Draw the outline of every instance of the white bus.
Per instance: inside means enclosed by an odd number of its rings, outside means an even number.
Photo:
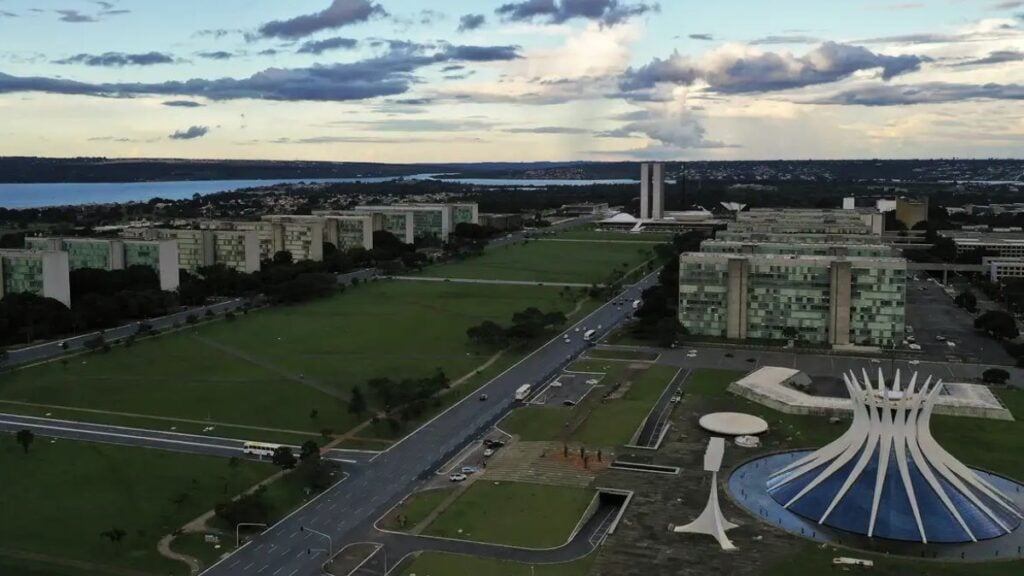
[[[584,333],[583,338],[586,342],[593,342],[595,338],[596,334],[596,330],[590,329],[592,330],[588,330]]]
[[[529,397],[532,387],[530,384],[524,384],[518,388],[515,393],[515,399],[518,401],[525,401]]]
[[[243,446],[243,453],[249,455],[256,455],[260,457],[268,456],[272,456],[275,450],[281,446],[277,444],[248,441]]]

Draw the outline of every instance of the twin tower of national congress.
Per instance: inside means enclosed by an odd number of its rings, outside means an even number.
[[[664,201],[664,166],[660,163],[642,163],[640,180],[641,188],[641,199],[640,220],[659,220],[665,218]]]

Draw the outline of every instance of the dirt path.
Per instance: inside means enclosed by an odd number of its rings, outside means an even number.
[[[5,557],[42,563],[93,572],[107,574],[114,576],[156,576],[152,573],[74,559],[64,558],[46,554],[6,548],[0,548],[0,557]]]
[[[237,358],[275,373],[297,383],[313,388],[345,402],[349,401],[346,395],[332,387],[314,378],[291,372],[281,367],[266,361],[259,357],[242,350],[216,341],[197,334],[190,334],[189,337]]]
[[[166,558],[184,563],[189,566],[190,574],[194,575],[198,574],[203,567],[203,563],[197,559],[193,557],[175,552],[171,548],[171,543],[175,537],[174,535],[165,535],[158,543],[157,548],[159,553]]]

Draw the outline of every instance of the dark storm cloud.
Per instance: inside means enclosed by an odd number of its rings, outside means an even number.
[[[960,102],[972,100],[1024,100],[1024,85],[1014,84],[994,84],[976,85],[940,82],[933,82],[915,85],[869,85],[850,89],[812,102],[818,104],[876,106],[895,106]]]
[[[192,126],[183,131],[180,130],[175,132],[168,137],[173,140],[190,140],[203,137],[208,134],[209,128],[205,126]]]
[[[913,55],[888,56],[874,53],[863,47],[827,42],[803,56],[770,52],[752,55],[736,55],[718,58],[703,64],[676,53],[665,59],[656,59],[641,68],[627,70],[620,82],[622,91],[631,92],[653,88],[660,83],[690,85],[699,80],[706,82],[713,91],[725,93],[767,92],[835,82],[862,70],[881,69],[883,78],[887,80],[895,76],[918,70],[926,58]]]
[[[172,100],[170,101],[166,101],[162,103],[163,106],[172,107],[194,108],[204,106],[201,103],[189,100]]]
[[[90,54],[82,53],[63,59],[54,61],[54,63],[63,65],[76,64],[81,64],[89,66],[104,67],[145,66],[174,63],[175,59],[172,55],[158,52],[153,52],[134,54],[115,52],[107,52],[102,54]]]
[[[458,31],[463,32],[475,30],[483,26],[486,22],[486,16],[479,14],[466,14],[461,17],[459,22]]]
[[[0,93],[32,92],[113,97],[127,97],[142,95],[201,97],[213,100],[252,99],[287,101],[348,101],[403,94],[419,79],[414,75],[419,69],[437,64],[451,64],[461,62],[485,62],[520,58],[516,46],[445,46],[433,47],[412,43],[393,42],[388,53],[355,62],[297,68],[269,68],[245,78],[195,79],[149,83],[88,83],[61,78],[39,77],[19,77],[0,73]]]
[[[259,34],[264,37],[274,37],[290,39],[302,38],[324,30],[334,29],[367,21],[373,17],[386,16],[387,12],[378,4],[369,0],[333,0],[330,6],[320,12],[299,16],[285,20],[272,21],[262,25],[259,29]]]
[[[298,53],[319,55],[327,51],[339,49],[352,49],[358,45],[358,41],[352,38],[336,37],[315,41],[308,41],[302,44],[297,51]]]
[[[505,132],[519,134],[565,134],[569,135],[586,134],[591,134],[590,130],[582,128],[555,126],[540,126],[542,127],[524,128],[510,128],[503,131]]]
[[[558,24],[572,19],[581,18],[598,21],[606,25],[614,25],[648,12],[658,10],[658,4],[636,3],[623,3],[618,0],[526,0],[518,2],[508,3],[499,7],[496,12],[504,21],[528,21],[539,20],[550,23]]]
[[[714,39],[712,34],[702,33],[696,34],[688,34],[688,38],[695,40],[707,41],[711,41]]]

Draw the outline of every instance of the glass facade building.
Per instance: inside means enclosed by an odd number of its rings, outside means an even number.
[[[70,287],[70,270],[67,252],[47,250],[25,249],[27,250],[0,250],[0,298],[13,293],[28,293],[57,300],[69,307],[71,306]]]

